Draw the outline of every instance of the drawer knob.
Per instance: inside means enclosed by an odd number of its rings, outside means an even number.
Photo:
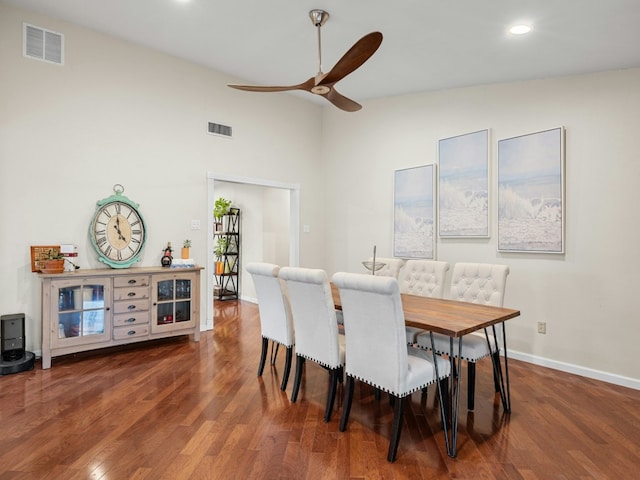
[[[133,317],[130,317],[132,318],[128,318],[128,319],[124,321],[127,323],[132,323],[136,321],[137,320]]]
[[[136,308],[136,306],[134,305],[129,305],[127,308],[130,310],[132,310]]]
[[[138,282],[134,279],[130,279],[128,282],[128,284],[134,284]]]
[[[136,332],[135,330],[131,330],[127,332],[127,336],[128,335],[130,336],[135,334]]]
[[[133,297],[137,294],[134,292],[129,292],[128,295],[129,297]]]

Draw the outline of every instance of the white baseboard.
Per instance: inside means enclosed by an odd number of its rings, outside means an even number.
[[[509,358],[515,359],[541,366],[602,381],[638,390],[640,390],[640,380],[588,368],[533,355],[515,351],[509,350]]]
[[[251,303],[258,304],[258,302],[257,298],[249,297],[241,295],[240,300],[246,301]]]

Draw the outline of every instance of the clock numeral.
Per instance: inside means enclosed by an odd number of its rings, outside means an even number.
[[[133,243],[139,243],[137,244],[141,243],[140,239],[133,237],[131,239],[132,244]]]
[[[97,230],[95,231],[96,235],[106,235],[106,230],[104,229],[100,229],[102,230]]]
[[[96,223],[101,225],[106,226],[107,224],[107,223],[99,221],[96,221]]]
[[[102,211],[104,212],[103,213],[109,218],[111,218],[111,213],[106,209]]]
[[[104,251],[105,255],[110,256],[111,254],[112,248],[111,246],[107,246],[107,247]]]
[[[117,260],[121,261],[122,259],[122,254],[120,250],[117,250]]]
[[[132,227],[140,224],[140,222],[139,221],[135,221],[130,224],[131,226]]]
[[[138,229],[136,230],[132,230],[131,234],[132,233],[134,235],[140,235],[142,234],[142,230]]]
[[[121,204],[117,203],[115,205],[115,210],[117,214],[120,214],[121,212]]]
[[[107,242],[107,238],[105,237],[101,237],[97,239],[97,243],[98,247],[102,247],[102,245],[103,245]]]
[[[135,251],[129,244],[128,248],[131,252],[132,255],[133,253],[134,255]]]

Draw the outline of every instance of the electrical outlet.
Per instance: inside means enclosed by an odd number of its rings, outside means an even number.
[[[546,322],[538,322],[538,333],[541,334],[546,334]]]
[[[200,230],[200,220],[194,219],[192,220],[191,221],[191,229],[194,230]]]

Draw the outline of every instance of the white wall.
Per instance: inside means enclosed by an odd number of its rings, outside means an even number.
[[[393,183],[394,169],[437,163],[437,140],[487,128],[491,129],[491,165],[496,166],[496,140],[559,126],[566,126],[566,255],[502,254],[496,252],[495,177],[493,181],[492,235],[489,240],[448,240],[438,242],[438,258],[452,263],[463,261],[502,263],[511,266],[504,306],[520,309],[523,315],[508,322],[509,347],[526,359],[598,377],[604,372],[608,379],[640,388],[640,363],[635,360],[640,327],[636,305],[637,269],[640,265],[640,222],[637,207],[640,203],[640,137],[638,133],[640,105],[640,69],[590,75],[453,90],[383,99],[366,102],[362,114],[347,118],[333,110],[324,110],[322,153],[328,192],[326,202],[327,268],[332,271],[342,270],[361,271],[360,261],[368,257],[375,243],[380,257],[392,254]],[[547,335],[537,334],[537,321],[547,322]]]
[[[264,261],[283,266],[289,265],[289,226],[290,194],[288,190],[271,188],[263,188],[264,220],[264,232],[263,255]]]
[[[158,265],[167,240],[177,247],[186,237],[193,240],[192,256],[201,263],[206,261],[208,208],[207,201],[207,173],[212,171],[257,177],[301,185],[301,219],[322,225],[320,185],[315,184],[321,173],[316,133],[321,131],[321,107],[286,94],[250,94],[225,87],[232,79],[203,67],[73,25],[0,4],[0,241],[0,314],[25,312],[28,350],[41,351],[40,280],[30,269],[29,246],[77,242],[81,268],[102,268],[89,243],[88,229],[96,201],[111,195],[114,183],[124,184],[126,196],[139,203],[150,233],[141,266]],[[22,21],[65,34],[65,66],[58,66],[22,57]],[[321,234],[303,237],[301,261],[310,261],[309,254],[323,258]],[[208,120],[233,126],[234,139],[219,138],[206,133]],[[190,230],[192,218],[201,220],[200,231]],[[200,311],[204,318],[207,298],[203,294]]]

